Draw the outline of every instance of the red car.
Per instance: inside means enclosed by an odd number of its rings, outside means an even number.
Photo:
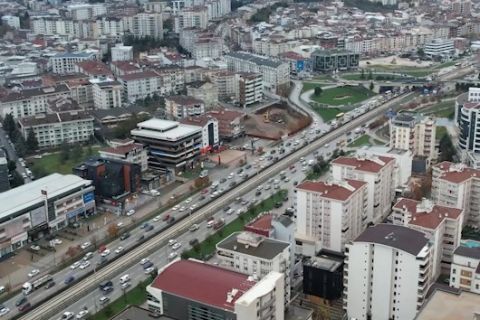
[[[100,245],[99,250],[98,248],[98,253],[101,253],[107,249],[107,246],[105,245]]]
[[[170,219],[170,215],[169,214],[165,214],[167,215],[164,215],[162,220],[164,221],[168,221]]]
[[[30,302],[26,302],[28,303],[23,304],[18,307],[18,310],[21,312],[23,312],[30,309],[31,307],[31,306]]]

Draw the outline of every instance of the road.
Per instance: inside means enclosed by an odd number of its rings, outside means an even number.
[[[26,176],[26,172],[24,167],[22,165],[19,160],[16,152],[13,145],[2,127],[0,127],[0,146],[4,146],[3,147],[6,151],[8,155],[8,159],[11,161],[15,161],[16,163],[16,170],[20,175],[21,176]],[[24,178],[25,183],[31,182],[30,178],[26,177],[28,178]]]
[[[96,288],[102,279],[108,279],[123,272],[143,258],[148,256],[167,243],[168,239],[179,237],[194,223],[201,223],[225,206],[234,202],[235,198],[244,195],[291,165],[296,163],[302,157],[307,156],[324,145],[333,141],[347,132],[351,131],[374,118],[406,98],[413,97],[413,92],[396,98],[354,119],[342,126],[323,135],[304,147],[299,149],[267,167],[263,170],[232,190],[228,191],[209,204],[193,213],[190,218],[180,221],[168,229],[162,232],[98,271],[95,277],[89,277],[79,282],[33,310],[20,317],[25,320],[48,319],[79,299]]]

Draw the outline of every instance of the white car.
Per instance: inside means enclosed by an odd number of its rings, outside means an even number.
[[[143,265],[151,260],[147,259],[149,258],[143,258],[142,260],[141,258],[140,265]]]
[[[178,256],[178,253],[174,251],[175,252],[170,253],[168,257],[170,261],[171,260],[172,260]]]
[[[135,214],[135,210],[132,209],[130,210],[126,213],[127,216],[131,216]]]
[[[40,250],[40,246],[36,245],[32,245],[30,248],[35,251],[39,251]]]
[[[61,240],[57,238],[55,239],[53,239],[52,242],[54,245],[58,245],[62,244],[62,240]]]
[[[74,314],[73,312],[67,312],[69,311],[65,312],[64,312],[61,317],[60,319],[63,320],[68,320],[73,319],[75,315]]]
[[[88,309],[84,309],[82,310],[76,315],[76,319],[82,319],[86,318],[89,313],[89,310]]]
[[[180,206],[179,205],[175,205],[172,209],[174,211],[178,210]]]
[[[120,228],[124,226],[124,223],[122,222],[118,222],[117,225],[118,228]]]
[[[124,248],[121,246],[119,246],[115,251],[116,254],[118,254],[124,251]]]
[[[173,251],[174,250],[175,250],[179,249],[182,245],[180,242],[178,242],[176,243],[172,246]]]
[[[87,248],[91,246],[91,243],[89,242],[85,242],[81,244],[81,249],[85,250]]]
[[[179,208],[180,213],[181,212],[185,211],[186,207],[185,209],[185,206],[183,206]]]
[[[34,269],[32,270],[28,273],[28,277],[30,277],[30,278],[35,276],[39,274],[40,272],[40,270],[38,269]]]
[[[4,308],[0,309],[0,316],[3,316],[9,313],[10,311],[11,310],[7,307],[2,307]]]
[[[162,217],[160,216],[162,215],[158,215],[152,219],[154,220],[152,221],[156,222],[160,221]]]
[[[192,232],[193,232],[199,229],[199,228],[198,224],[192,224],[194,225],[190,226],[189,231]]]
[[[234,173],[230,173],[228,176],[228,179],[233,179],[234,175]]]
[[[79,268],[82,269],[82,270],[87,268],[91,265],[89,261],[85,261],[82,263],[81,264]]]
[[[121,284],[121,288],[124,289],[126,289],[131,286],[131,282],[129,281],[127,282],[123,282],[125,283]]]
[[[107,256],[111,253],[109,249],[105,249],[101,254],[102,257],[106,257]]]
[[[188,203],[192,202],[192,198],[190,197],[191,198],[187,198],[185,201],[186,204],[190,204]]]
[[[83,258],[84,261],[88,260],[92,258],[94,254],[93,252],[87,252]]]
[[[228,215],[229,215],[233,214],[234,210],[233,212],[233,208],[232,210],[231,208],[227,210],[226,213]]]
[[[154,270],[156,268],[152,267],[148,267],[150,268],[145,269],[144,273],[147,274],[151,274]]]
[[[175,245],[177,242],[175,239],[171,239],[168,241],[168,245],[171,246]]]
[[[77,268],[82,264],[80,263],[82,262],[78,261],[74,263],[70,266],[71,267],[69,268],[73,270]]]

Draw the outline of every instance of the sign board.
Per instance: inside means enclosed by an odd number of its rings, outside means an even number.
[[[298,72],[303,71],[305,67],[304,65],[304,61],[302,60],[298,60],[296,64],[296,71]]]
[[[31,224],[32,228],[47,222],[46,219],[46,214],[45,207],[43,206],[30,211],[30,216]]]
[[[91,202],[92,200],[93,202],[95,198],[94,196],[94,192],[92,192],[94,191],[83,194],[83,201],[85,204]]]

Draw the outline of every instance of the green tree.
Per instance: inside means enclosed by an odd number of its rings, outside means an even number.
[[[77,160],[82,158],[83,154],[83,149],[81,145],[77,143],[77,144],[74,145],[72,151],[72,159],[76,159]]]
[[[361,70],[360,79],[363,80],[365,79],[365,70],[362,68]]]
[[[24,184],[25,183],[23,177],[16,171],[12,171],[12,173],[13,179],[12,179],[10,184],[12,188],[14,188]]]
[[[370,82],[369,89],[371,91],[373,91],[374,87],[374,86],[373,82]]]
[[[318,86],[314,88],[314,95],[318,97],[319,96],[321,95],[323,91],[321,87],[319,86]]]
[[[27,151],[27,147],[25,139],[24,140],[23,136],[19,135],[14,144],[17,155],[21,157],[25,156],[25,155]]]
[[[423,48],[419,48],[417,49],[417,53],[420,57],[424,57],[425,53]]]
[[[368,77],[367,76],[368,80],[372,80],[373,79],[373,75],[371,70],[369,70]]]
[[[69,160],[70,158],[70,154],[71,150],[70,145],[65,142],[64,141],[60,147],[60,161],[62,164]]]
[[[9,160],[7,164],[8,171],[11,172],[16,170],[17,166],[15,161],[13,161]]]
[[[456,154],[456,150],[453,144],[449,135],[448,134],[444,134],[439,143],[439,148],[440,152],[439,161],[453,161]]]
[[[26,146],[29,153],[33,152],[38,149],[38,141],[34,132],[32,128],[28,132],[26,142]]]
[[[8,113],[3,120],[3,127],[7,134],[9,135],[14,131],[16,130],[16,126],[15,121],[11,113]]]

